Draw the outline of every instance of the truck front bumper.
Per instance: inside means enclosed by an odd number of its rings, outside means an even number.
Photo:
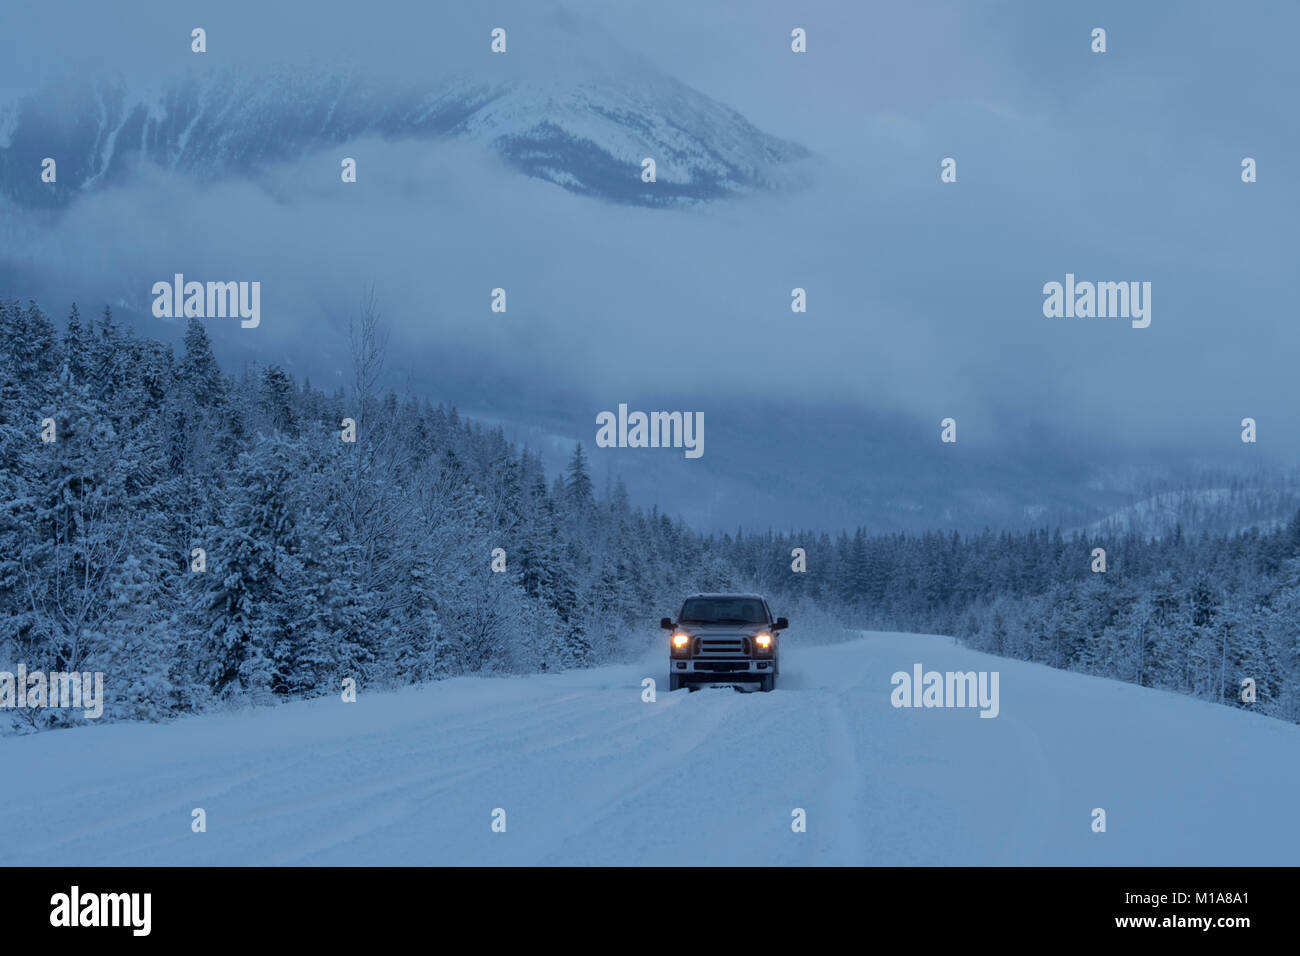
[[[670,660],[670,673],[686,678],[728,680],[757,680],[776,673],[776,661],[772,659],[757,660],[747,659],[743,660]]]

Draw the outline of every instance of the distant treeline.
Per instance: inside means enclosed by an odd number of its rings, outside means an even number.
[[[717,543],[738,561],[741,576],[777,593],[835,608],[845,619],[860,627],[955,634],[976,648],[1016,658],[1180,692],[1300,722],[1300,512],[1283,528],[1265,533],[1256,528],[1233,534],[1185,534],[1180,527],[1164,538],[1038,531],[967,536],[941,534],[869,536],[860,530],[851,535],[741,535]],[[808,571],[789,574],[790,551],[797,546],[808,550]]]

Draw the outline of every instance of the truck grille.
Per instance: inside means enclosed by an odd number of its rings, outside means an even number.
[[[749,638],[737,638],[731,639],[713,638],[707,639],[701,638],[696,640],[695,656],[703,658],[729,658],[748,657],[750,652]]]

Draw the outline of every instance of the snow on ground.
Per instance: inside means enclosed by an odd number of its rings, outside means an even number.
[[[1300,854],[1294,795],[1300,791],[1300,727],[1179,696],[980,654],[943,637],[874,632],[848,644],[800,648],[790,633],[777,691],[766,695],[721,688],[666,693],[661,655],[636,665],[522,678],[463,678],[392,693],[362,693],[353,705],[333,698],[154,725],[106,725],[0,740],[6,779],[0,810],[0,865],[207,864],[1296,864]],[[890,676],[919,662],[928,670],[999,670],[1000,715],[981,719],[977,709],[892,708]],[[657,702],[641,701],[641,678],[659,681]],[[207,833],[191,833],[191,809],[206,809]],[[1107,833],[1090,830],[1094,807],[1107,810]],[[807,833],[791,832],[792,809],[807,811]],[[490,829],[494,807],[506,809],[506,833]]]

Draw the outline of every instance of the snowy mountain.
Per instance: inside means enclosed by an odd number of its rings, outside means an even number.
[[[807,155],[803,148],[760,132],[739,114],[643,63],[630,71],[595,70],[525,77],[506,73],[491,82],[457,75],[420,85],[379,82],[360,72],[281,69],[260,74],[234,73],[175,79],[138,90],[123,81],[81,80],[0,106],[0,193],[22,206],[61,206],[83,191],[114,181],[135,158],[204,179],[255,173],[260,167],[364,137],[387,139],[462,137],[482,142],[524,174],[553,182],[571,191],[617,202],[656,206],[698,202],[778,187],[791,181],[791,164]],[[40,181],[43,158],[56,158],[59,176],[54,184]],[[657,182],[641,182],[641,161],[647,156],[656,159]]]
[[[355,704],[329,698],[152,725],[89,727],[5,741],[7,757],[42,785],[15,789],[0,804],[0,832],[40,831],[42,841],[0,841],[0,865],[570,865],[1166,865],[1291,864],[1300,852],[1300,830],[1291,824],[1300,757],[1300,727],[1158,691],[979,654],[943,637],[878,633],[838,646],[798,647],[793,629],[780,686],[771,694],[742,694],[723,688],[665,693],[662,652],[634,664],[520,678],[459,678],[385,694],[361,691]],[[970,708],[894,708],[890,676],[919,662],[932,671],[998,671],[1000,710],[993,720]],[[643,677],[660,681],[655,703],[641,700]],[[207,832],[190,832],[193,808],[206,811]],[[1269,768],[1270,786],[1242,786],[1260,768]],[[806,833],[791,828],[794,808],[806,811]],[[1106,832],[1092,830],[1096,807],[1107,813]],[[505,833],[491,830],[495,808],[505,811]]]

